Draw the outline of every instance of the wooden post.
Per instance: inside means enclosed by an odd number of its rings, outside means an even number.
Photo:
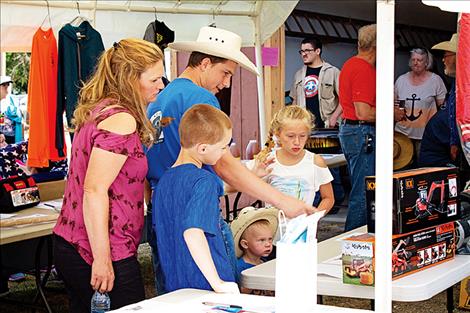
[[[266,132],[268,132],[270,123],[274,114],[284,106],[285,70],[285,30],[283,24],[270,38],[265,41],[264,47],[274,47],[279,49],[279,60],[278,66],[264,66],[265,112],[267,126]],[[260,144],[264,146],[264,143]]]

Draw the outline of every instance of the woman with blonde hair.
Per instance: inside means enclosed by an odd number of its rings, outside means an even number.
[[[142,144],[149,146],[155,137],[153,127],[146,117],[146,108],[163,87],[163,54],[155,44],[137,39],[123,39],[102,54],[94,74],[81,90],[73,124],[75,133],[71,153],[71,160],[61,213],[54,229],[54,253],[56,266],[63,278],[70,298],[70,312],[90,312],[90,301],[95,290],[109,293],[112,309],[143,300],[145,296],[142,278],[136,256],[144,221],[143,204],[144,182],[147,171],[147,163]]]

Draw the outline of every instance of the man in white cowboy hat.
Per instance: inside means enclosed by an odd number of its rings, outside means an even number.
[[[201,27],[196,41],[170,43],[169,47],[173,50],[191,52],[187,67],[179,77],[171,82],[158,96],[156,102],[150,104],[147,111],[148,116],[158,131],[155,143],[147,153],[149,168],[147,178],[153,190],[163,174],[175,161],[180,150],[180,143],[178,128],[182,115],[192,106],[198,104],[208,104],[220,109],[220,105],[215,95],[219,91],[230,86],[230,80],[238,65],[256,75],[258,74],[256,67],[241,51],[241,37],[229,31],[212,27]],[[285,195],[275,189],[252,173],[247,169],[227,151],[218,163],[212,168],[207,169],[215,172],[226,182],[238,190],[247,193],[256,198],[273,204],[277,207],[286,210],[286,214],[292,217],[306,212],[311,214],[315,209],[301,201]]]
[[[456,161],[459,151],[459,145],[460,143],[456,123],[456,103],[455,86],[456,64],[458,36],[455,32],[450,40],[439,43],[433,46],[432,49],[437,50],[441,50],[444,52],[443,56],[444,70],[445,74],[453,79],[452,86],[445,103],[441,108],[431,119],[428,123],[425,128],[421,145],[420,155],[418,160],[419,166],[443,166]]]

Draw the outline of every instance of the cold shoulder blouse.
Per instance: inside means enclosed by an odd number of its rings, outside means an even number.
[[[118,154],[126,155],[127,159],[116,178],[109,188],[108,192],[109,200],[109,237],[112,261],[117,261],[135,255],[140,242],[144,221],[143,202],[144,182],[147,172],[147,162],[140,139],[137,132],[126,135],[117,134],[97,127],[100,122],[117,113],[128,112],[125,108],[116,106],[106,110],[102,109],[113,100],[107,99],[98,105],[92,113],[93,117],[90,121],[85,123],[76,133],[73,140],[71,155],[71,160],[61,213],[53,232],[60,236],[73,245],[84,260],[91,265],[93,261],[93,257],[83,217],[83,206],[84,184],[85,177],[91,152],[94,147]]]

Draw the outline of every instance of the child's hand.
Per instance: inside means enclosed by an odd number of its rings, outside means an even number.
[[[275,160],[273,156],[271,156],[262,161],[257,159],[255,159],[255,164],[253,168],[252,170],[251,168],[252,173],[261,178],[271,173],[273,169],[268,167],[275,162]]]
[[[220,283],[217,284],[213,286],[214,291],[217,293],[224,293],[239,294],[240,292],[237,284],[233,282],[226,282],[221,280]]]

